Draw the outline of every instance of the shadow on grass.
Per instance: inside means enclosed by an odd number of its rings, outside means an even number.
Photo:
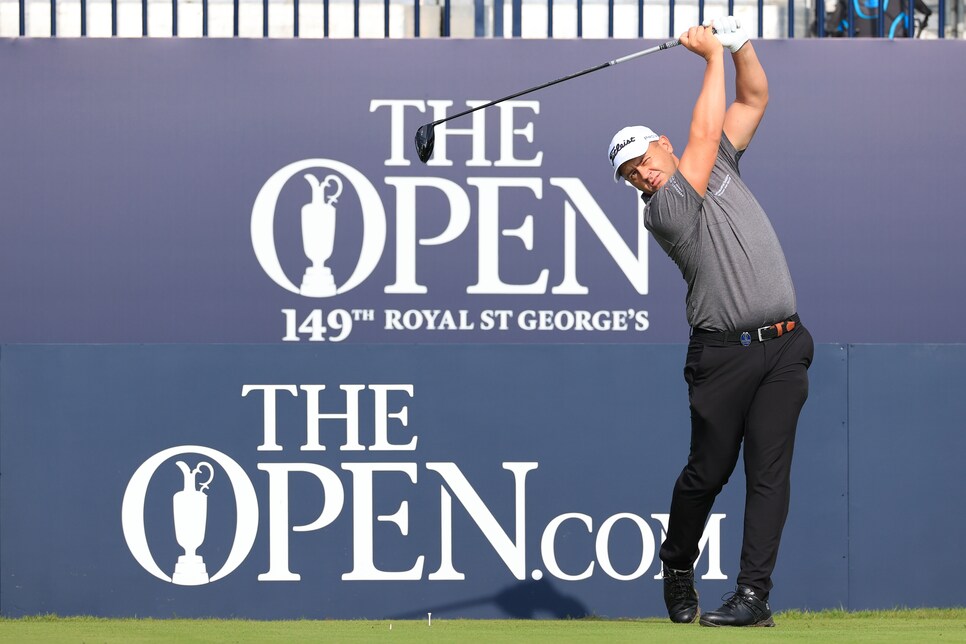
[[[514,584],[493,595],[428,607],[395,616],[389,619],[409,619],[420,618],[430,613],[442,616],[452,614],[463,609],[489,605],[497,607],[507,618],[522,619],[531,619],[537,617],[548,617],[560,619],[578,619],[592,617],[586,606],[574,597],[562,594],[546,579],[536,581],[527,581]]]

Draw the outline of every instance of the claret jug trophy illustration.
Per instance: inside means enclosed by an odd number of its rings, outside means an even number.
[[[184,488],[173,496],[173,510],[175,533],[178,544],[185,550],[185,554],[178,558],[172,582],[179,585],[201,585],[209,582],[209,577],[202,557],[195,553],[204,541],[207,521],[207,498],[206,492],[214,476],[213,468],[209,463],[202,461],[193,470],[183,461],[177,461],[176,465],[181,469],[184,477]],[[207,479],[200,483],[196,477],[207,469]]]
[[[301,216],[303,246],[305,254],[312,263],[305,271],[299,291],[302,295],[313,297],[326,297],[335,295],[336,287],[331,270],[324,264],[330,257],[334,247],[336,216],[335,204],[342,192],[343,186],[339,176],[329,175],[321,182],[312,174],[308,173],[304,175],[312,189],[312,201],[302,207]],[[330,186],[334,187],[334,192],[326,198],[325,193]]]

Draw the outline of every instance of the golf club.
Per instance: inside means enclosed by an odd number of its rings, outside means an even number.
[[[433,152],[435,139],[434,127],[439,124],[523,95],[566,81],[655,52],[674,47],[682,43],[678,40],[671,40],[659,45],[622,57],[609,61],[591,68],[518,92],[459,113],[418,127],[415,137],[415,144],[418,156],[421,162],[426,163]]]

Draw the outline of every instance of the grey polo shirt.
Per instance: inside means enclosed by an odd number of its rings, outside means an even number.
[[[768,217],[740,177],[738,163],[741,155],[723,133],[704,199],[699,196],[680,172],[676,171],[654,195],[645,198],[644,223],[661,247],[678,266],[688,286],[686,303],[688,324],[692,327],[720,331],[750,330],[783,320],[796,312],[796,296],[783,251]]]

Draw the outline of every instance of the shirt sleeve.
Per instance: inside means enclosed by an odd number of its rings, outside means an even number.
[[[740,177],[740,173],[738,165],[744,151],[737,151],[732,143],[724,132],[722,132],[718,155],[730,169],[733,169]]]

